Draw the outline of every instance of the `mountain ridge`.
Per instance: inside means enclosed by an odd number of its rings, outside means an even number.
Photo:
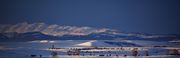
[[[6,24],[0,25],[0,33],[4,33],[15,32],[19,33],[34,32],[40,32],[44,34],[56,36],[61,36],[70,34],[68,35],[87,35],[93,33],[98,33],[112,31],[116,31],[116,30],[105,28],[94,28],[85,26],[85,27],[69,26],[63,26],[55,24],[47,25],[49,24],[41,23],[34,23],[30,24],[26,22],[22,22],[24,23],[20,23],[12,25]]]
[[[38,40],[55,39],[72,40],[104,40],[122,39],[139,40],[163,40],[163,38],[167,38],[168,41],[172,39],[177,38],[179,39],[180,37],[179,35],[166,35],[152,34],[136,33],[131,33],[121,32],[117,30],[113,29],[104,28],[100,28],[86,27],[69,26],[63,26],[55,24],[50,25],[43,23],[34,23],[30,24],[25,22],[24,23],[20,23],[12,25],[7,24],[1,25],[0,26],[0,38],[3,39],[7,38],[12,39],[21,39],[26,40],[27,38],[31,40],[33,39],[34,40],[38,39]]]

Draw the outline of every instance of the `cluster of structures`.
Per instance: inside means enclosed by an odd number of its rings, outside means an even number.
[[[54,57],[58,56],[58,52],[56,51],[66,51],[66,56],[114,56],[119,57],[120,55],[120,57],[124,56],[122,57],[132,56],[151,56],[150,54],[151,50],[150,52],[147,48],[142,47],[144,48],[138,47],[69,47],[59,48],[55,48],[54,45],[50,48],[48,49],[52,51],[51,54],[51,56]],[[167,50],[169,51],[165,54],[168,55],[173,55],[180,56],[180,49],[172,48],[168,48]],[[32,57],[38,57],[38,55],[29,55]],[[128,51],[128,53],[126,52],[120,53],[123,51]],[[41,55],[39,55],[40,58],[43,56]],[[143,51],[143,55],[142,54]]]
[[[125,56],[123,57],[129,56],[150,56],[149,52],[148,50],[143,48],[144,49],[137,47],[74,47],[60,48],[56,48],[53,46],[52,48],[48,48],[54,52],[52,53],[54,57],[55,56],[57,55],[57,53],[55,53],[56,55],[53,54],[57,49],[58,50],[62,50],[67,51],[67,55],[72,56]],[[169,49],[168,53],[166,54],[169,55],[180,55],[179,52],[180,50],[178,49]],[[123,51],[128,51],[129,53],[130,54],[124,53],[119,53],[117,52],[121,52]],[[143,51],[144,54],[142,55],[140,55],[140,52],[138,51]]]

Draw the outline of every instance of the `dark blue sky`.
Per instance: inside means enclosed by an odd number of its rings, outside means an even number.
[[[148,33],[169,34],[180,34],[180,1],[178,0],[27,0],[0,0],[0,23],[3,24],[13,24],[26,21],[30,23],[39,22],[44,22],[48,24],[70,25],[77,26],[83,26],[100,27],[104,27],[116,29],[127,32],[141,32]]]

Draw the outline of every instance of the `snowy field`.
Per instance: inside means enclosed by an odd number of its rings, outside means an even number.
[[[30,55],[35,55],[37,56],[32,58],[53,58],[51,56],[52,51],[58,52],[56,53],[59,55],[54,58],[180,58],[179,56],[172,55],[168,55],[168,49],[180,49],[180,43],[173,43],[161,42],[143,41],[134,41],[126,40],[122,41],[100,40],[68,40],[56,41],[50,40],[52,41],[44,40],[35,40],[37,41],[21,42],[1,42],[0,45],[0,58],[31,58]],[[93,47],[108,47],[123,48],[123,50],[87,50],[90,51],[94,51],[99,53],[92,53],[92,55],[89,55],[91,54],[81,52],[80,56],[68,56],[67,54],[67,50],[52,50],[48,49],[51,48],[53,44],[55,48],[56,47],[59,48],[59,47],[64,48],[75,48],[82,47],[80,48]],[[138,56],[135,57],[130,55],[133,53],[130,51],[134,48],[137,48],[139,53],[138,52]],[[148,51],[149,56],[145,56],[145,50]],[[164,46],[165,45],[167,47],[152,47],[154,46],[158,46],[156,45],[160,46]],[[99,56],[97,55],[102,55],[100,54],[104,54],[104,56]],[[110,56],[106,56],[110,54],[112,55]],[[124,43],[124,42],[128,42],[129,43]],[[115,43],[111,43],[113,42],[117,42]],[[81,55],[83,54],[84,56]],[[117,43],[118,42],[118,45]],[[40,56],[41,54],[41,57]],[[127,56],[124,56],[125,55]]]

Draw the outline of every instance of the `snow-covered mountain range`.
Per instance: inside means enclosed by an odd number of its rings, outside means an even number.
[[[119,39],[134,39],[136,38],[138,40],[144,39],[159,40],[156,38],[169,38],[165,40],[171,40],[173,38],[179,38],[178,35],[163,35],[151,34],[135,33],[127,33],[118,31],[118,30],[106,28],[102,28],[86,27],[88,26],[84,27],[70,26],[59,25],[55,24],[48,25],[50,24],[40,23],[30,23],[32,24],[25,22],[21,23],[18,23],[13,25],[11,24],[1,24],[0,27],[0,38],[13,38],[20,39],[18,38],[25,39],[23,38],[36,39],[54,39],[86,39],[114,39],[118,38]]]
[[[104,28],[100,28],[84,27],[68,26],[59,25],[55,24],[50,25],[43,23],[35,23],[29,24],[26,22],[22,22],[24,23],[19,23],[14,25],[4,24],[0,25],[0,33],[4,33],[15,32],[19,33],[34,32],[40,32],[47,35],[59,36],[68,35],[88,35],[94,33],[110,32],[114,32],[114,33],[115,35],[115,30]]]

